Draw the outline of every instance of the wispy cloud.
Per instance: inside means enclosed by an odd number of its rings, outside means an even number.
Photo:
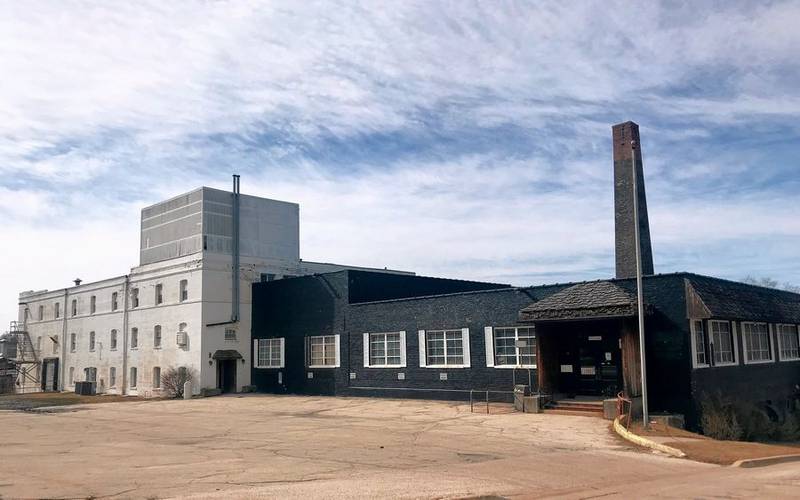
[[[630,119],[641,123],[657,270],[690,269],[735,278],[757,273],[800,283],[797,260],[800,127],[800,65],[798,61],[800,6],[795,2],[655,3],[475,3],[399,2],[388,7],[348,2],[242,2],[77,3],[73,2],[4,3],[0,7],[0,228],[17,243],[6,248],[0,271],[5,285],[0,310],[11,320],[17,290],[62,286],[77,275],[89,280],[122,273],[136,262],[138,207],[203,184],[227,186],[227,172],[240,172],[246,192],[301,202],[302,253],[305,258],[407,268],[426,273],[525,283],[607,276],[612,273],[613,227],[610,124]]]

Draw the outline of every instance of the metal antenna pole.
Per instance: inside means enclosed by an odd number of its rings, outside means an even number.
[[[633,196],[633,213],[635,232],[635,243],[637,294],[638,319],[641,373],[642,393],[643,427],[649,428],[649,418],[647,393],[645,342],[643,295],[641,253],[640,232],[640,228],[638,212],[638,179],[636,157],[636,153],[637,145],[635,140],[631,140],[632,164]]]

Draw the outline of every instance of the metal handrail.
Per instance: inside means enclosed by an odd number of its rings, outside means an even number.
[[[481,390],[469,389],[470,399],[470,412],[473,413],[474,411],[474,393],[485,393],[486,414],[489,414],[489,393],[502,394],[514,394],[514,391],[509,391],[487,390]]]
[[[632,411],[632,400],[624,396],[623,392],[619,392],[617,395],[617,416],[620,420],[621,424],[623,420],[627,423],[623,424],[626,429],[630,426],[630,423]],[[627,404],[627,412],[624,410]]]

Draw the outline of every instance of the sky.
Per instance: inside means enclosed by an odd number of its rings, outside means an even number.
[[[614,272],[613,193],[610,126],[632,119],[640,128],[656,272],[689,271],[726,278],[765,277],[800,285],[800,2],[456,2],[412,1],[390,2],[58,2],[1,0],[0,5],[0,229],[5,238],[0,263],[0,321],[16,320],[19,291],[69,287],[72,279],[96,280],[126,274],[138,261],[140,208],[202,185],[229,189],[231,173],[240,173],[243,193],[300,203],[302,259],[409,270],[422,274],[526,285],[612,277]]]

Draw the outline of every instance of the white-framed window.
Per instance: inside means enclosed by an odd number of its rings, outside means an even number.
[[[70,336],[70,352],[74,352],[76,351],[77,337],[76,333],[71,333]]]
[[[94,314],[96,311],[97,302],[96,300],[96,296],[92,295],[90,298],[90,314]]]
[[[118,308],[118,294],[117,292],[113,292],[111,298],[111,310],[115,312]]]
[[[117,331],[116,329],[112,329],[110,333],[110,342],[109,340],[110,347],[109,345],[110,350],[116,350],[117,348],[117,344],[118,340],[117,335]]]
[[[138,382],[137,378],[138,374],[138,371],[136,367],[131,367],[130,369],[129,384],[130,388],[136,388]]]
[[[55,319],[59,319],[60,317],[60,304],[59,302],[55,302],[54,305],[54,315]]]
[[[160,367],[155,366],[157,367],[153,367],[152,384],[153,389],[160,389],[161,387],[161,371]]]
[[[97,380],[97,371],[96,367],[86,367],[88,368],[84,368],[84,380],[87,382],[96,382]]]
[[[691,342],[692,362],[694,368],[703,368],[709,366],[709,360],[707,354],[707,340],[703,320],[690,320],[691,334]]]
[[[469,332],[469,328],[442,330],[419,330],[420,366],[428,368],[461,368],[470,367]]]
[[[74,385],[74,375],[75,369],[74,367],[70,367],[69,369],[69,373],[68,382],[70,386]]]
[[[188,300],[188,280],[185,279],[180,281],[179,294],[179,300],[182,302]]]
[[[43,305],[39,305],[38,308],[38,320],[41,321],[44,319],[44,307]]]
[[[138,328],[134,327],[132,329],[131,327],[130,344],[130,348],[133,349],[137,349],[138,347]]]
[[[254,339],[254,348],[255,368],[284,368],[285,364],[285,338],[271,338],[269,339]]]
[[[537,351],[535,327],[484,327],[487,367],[504,368],[537,368]]]
[[[308,368],[328,368],[340,366],[339,351],[340,339],[340,335],[325,335],[323,336],[312,336],[307,338],[308,352]]]
[[[109,370],[109,387],[115,387],[116,385],[116,367],[110,367]]]
[[[733,365],[737,364],[737,359],[738,347],[736,344],[736,337],[730,321],[710,320],[711,340],[711,345],[713,353],[714,365],[718,366]]]
[[[89,334],[89,351],[95,351],[96,343],[96,336],[94,331],[90,331]]]
[[[159,305],[163,303],[163,285],[158,283],[155,287],[155,295],[154,299],[155,305]]]
[[[153,347],[156,348],[161,348],[162,334],[162,330],[161,325],[155,325],[154,329],[153,340]]]
[[[777,326],[780,361],[787,361],[796,360],[800,359],[800,338],[797,325],[779,324]]]
[[[773,347],[771,339],[771,331],[767,323],[759,322],[745,322],[741,323],[742,329],[745,364],[770,362],[773,361]]]
[[[139,307],[139,289],[134,287],[131,291],[131,300],[132,308],[135,308]]]
[[[399,368],[406,367],[406,331],[399,331],[395,332],[375,333],[362,333],[364,367],[375,368]]]

